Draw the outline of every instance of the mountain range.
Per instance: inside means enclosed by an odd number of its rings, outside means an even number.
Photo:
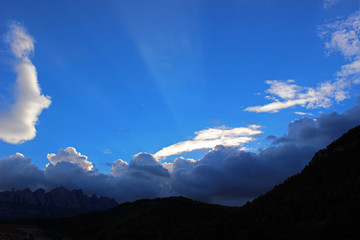
[[[63,187],[59,187],[47,192],[43,189],[40,188],[33,192],[28,188],[21,190],[0,192],[0,219],[36,218],[43,218],[50,217],[50,218],[71,216],[91,211],[99,211],[111,208],[119,204],[113,199],[102,196],[98,198],[95,194],[89,197],[82,192],[82,189],[69,191]]]

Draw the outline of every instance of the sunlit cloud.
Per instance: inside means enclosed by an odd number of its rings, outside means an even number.
[[[35,126],[38,122],[38,118],[42,111],[50,106],[51,102],[49,96],[44,96],[42,93],[38,82],[36,69],[29,57],[34,53],[34,39],[29,35],[24,27],[17,23],[12,23],[10,26],[10,30],[5,39],[9,45],[10,49],[16,60],[14,68],[17,75],[15,86],[15,103],[9,107],[9,111],[0,111],[0,139],[11,144],[16,144],[33,139],[36,135],[36,130]]]
[[[333,52],[338,52],[351,62],[342,66],[340,71],[337,72],[338,79],[345,80],[356,84],[360,84],[360,11],[357,11],[349,17],[345,19],[340,20],[333,23],[321,26],[320,36],[326,40],[325,46],[329,54]]]
[[[76,151],[76,149],[72,147],[68,147],[65,149],[60,149],[58,153],[58,154],[51,153],[46,155],[49,161],[50,161],[52,165],[55,165],[61,162],[67,162],[75,164],[84,169],[88,171],[91,171],[93,167],[92,163],[88,161],[88,157],[84,155],[81,155],[81,153]]]
[[[338,102],[345,100],[348,96],[348,92],[345,89],[349,87],[349,83],[346,81],[340,80],[332,82],[326,82],[315,88],[306,87],[302,87],[293,83],[293,80],[287,81],[269,80],[265,82],[271,86],[266,92],[271,94],[266,96],[266,98],[271,100],[274,102],[260,106],[254,106],[246,108],[245,111],[254,112],[279,112],[279,110],[286,109],[298,105],[305,107],[309,109],[320,108],[326,108],[331,106],[334,100]]]
[[[211,128],[195,132],[195,137],[191,140],[183,141],[164,148],[157,152],[154,156],[157,158],[161,158],[170,156],[202,149],[211,149],[218,145],[229,146],[241,146],[247,143],[255,140],[258,135],[263,132],[259,130],[260,126],[256,125],[251,125],[247,127],[232,128],[228,128],[224,126],[219,128]]]
[[[122,175],[128,168],[128,163],[120,159],[118,159],[112,163],[112,167],[110,172],[111,176],[118,177]]]
[[[353,84],[360,84],[360,12],[359,10],[346,19],[340,20],[333,23],[321,26],[319,36],[325,40],[325,47],[329,54],[333,52],[339,52],[344,56],[346,60],[351,62],[342,66],[340,71],[336,72],[334,80],[321,83],[316,87],[305,87],[295,84],[293,80],[284,81],[272,80],[265,81],[271,87],[265,92],[269,94],[265,97],[273,102],[263,105],[246,107],[245,111],[254,112],[279,112],[280,110],[299,105],[308,109],[331,107],[334,102],[340,102],[350,97],[349,90]]]
[[[306,115],[310,116],[313,114],[311,113],[299,112],[295,112],[295,114],[305,116]]]

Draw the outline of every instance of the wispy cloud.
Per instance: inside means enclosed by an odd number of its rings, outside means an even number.
[[[269,80],[265,82],[271,86],[266,92],[270,94],[265,97],[271,100],[274,102],[260,106],[254,106],[246,108],[245,110],[251,112],[278,112],[280,110],[292,107],[298,105],[305,107],[309,109],[318,108],[325,108],[331,106],[334,99],[338,102],[342,101],[347,98],[348,92],[347,94],[346,88],[350,87],[348,81],[339,80],[332,82],[326,82],[321,84],[316,88],[302,87],[293,83],[293,80],[285,81]]]
[[[180,142],[164,148],[157,152],[155,155],[156,158],[160,158],[180,154],[186,152],[190,152],[196,150],[205,149],[209,149],[213,148],[218,145],[229,146],[240,146],[251,141],[255,140],[256,136],[257,136],[263,132],[259,130],[260,126],[256,125],[251,125],[247,127],[232,128],[228,128],[224,126],[219,128],[211,128],[195,132],[195,136],[192,140],[184,141]]]
[[[304,116],[307,115],[311,116],[312,114],[311,113],[299,112],[295,112],[295,114]]]
[[[12,53],[16,59],[15,70],[17,76],[15,88],[15,103],[11,106],[9,111],[0,111],[0,139],[9,143],[16,144],[33,139],[36,135],[36,131],[35,126],[43,109],[47,108],[51,105],[50,97],[42,95],[38,81],[36,69],[29,57],[34,53],[34,39],[29,35],[24,27],[15,22],[10,25],[10,30],[5,39],[9,45]]]
[[[323,7],[326,8],[330,8],[335,5],[335,4],[339,2],[339,0],[324,0]]]
[[[256,112],[273,112],[299,105],[308,109],[319,108],[326,108],[331,106],[334,102],[340,102],[349,97],[349,90],[352,84],[360,84],[360,12],[359,10],[346,19],[339,20],[333,23],[321,26],[319,36],[325,40],[325,47],[329,54],[333,52],[340,52],[349,63],[342,66],[340,71],[336,72],[334,80],[321,83],[316,87],[303,87],[294,83],[294,80],[283,81],[273,80],[265,81],[271,87],[266,91],[269,95],[265,96],[273,102],[264,105],[252,106],[245,109],[245,111]]]
[[[346,19],[342,19],[333,23],[321,26],[320,31],[320,36],[326,40],[325,46],[329,54],[333,52],[339,52],[344,55],[345,58],[350,61],[350,63],[343,65],[336,75],[338,79],[345,80],[356,84],[360,84],[360,12],[359,10]]]

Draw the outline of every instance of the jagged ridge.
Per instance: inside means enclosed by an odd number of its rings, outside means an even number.
[[[102,196],[98,198],[95,194],[89,197],[82,192],[82,190],[74,190],[70,191],[61,186],[48,192],[40,188],[33,192],[28,188],[21,190],[0,192],[0,219],[32,218],[55,217],[59,217],[70,216],[90,211],[99,210],[97,211],[104,210],[116,206],[117,202],[113,199]]]

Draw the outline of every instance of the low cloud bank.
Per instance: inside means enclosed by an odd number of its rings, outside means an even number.
[[[128,163],[120,159],[113,162],[110,174],[103,174],[83,165],[89,159],[72,148],[67,148],[49,158],[50,162],[44,170],[40,169],[20,153],[0,159],[0,190],[29,187],[33,189],[40,187],[47,189],[62,186],[71,189],[82,188],[88,195],[93,193],[115,197],[119,202],[130,201],[142,198],[149,198],[180,195],[207,202],[229,205],[239,205],[269,190],[275,185],[280,183],[288,177],[300,171],[311,159],[314,153],[342,135],[347,130],[360,124],[360,98],[355,106],[341,114],[334,112],[322,115],[315,119],[306,117],[291,122],[287,128],[287,134],[280,137],[270,136],[266,139],[272,139],[272,144],[256,153],[239,150],[239,147],[218,145],[198,161],[190,159],[179,158],[171,163],[160,163],[151,153],[137,153]],[[63,154],[65,150],[69,150],[67,154]]]

